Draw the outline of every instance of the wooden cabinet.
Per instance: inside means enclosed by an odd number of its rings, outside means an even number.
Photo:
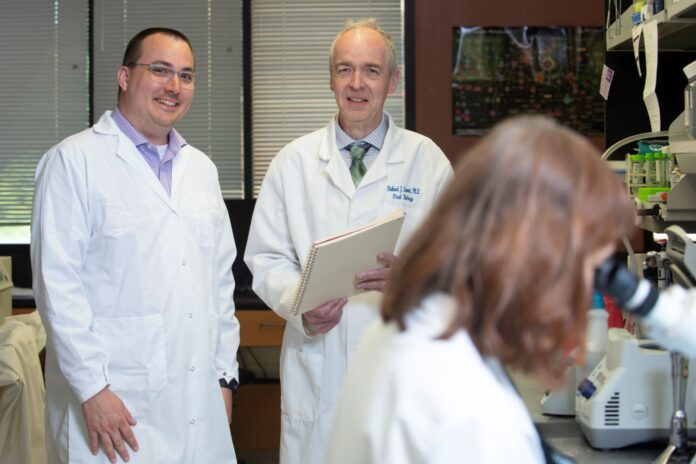
[[[242,310],[235,312],[240,323],[240,330],[241,346],[245,347],[280,346],[282,342],[283,332],[284,334],[285,321],[271,310]]]
[[[276,382],[270,382],[241,384],[235,400],[235,408],[232,426],[232,433],[235,449],[239,452],[274,451],[278,450],[280,439],[280,384]],[[246,310],[242,309],[235,312],[240,323],[240,348],[280,347],[284,331],[285,321],[271,310]]]
[[[280,443],[280,383],[257,383],[241,385],[236,396],[231,429],[234,445],[237,452],[262,451],[277,451]]]

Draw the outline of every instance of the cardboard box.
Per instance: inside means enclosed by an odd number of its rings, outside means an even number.
[[[12,277],[11,257],[0,257],[0,325],[4,324],[5,317],[12,316],[12,290],[13,286]]]

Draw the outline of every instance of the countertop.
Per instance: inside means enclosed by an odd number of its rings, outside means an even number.
[[[549,416],[541,413],[541,399],[544,391],[534,381],[519,374],[512,374],[513,380],[528,408],[533,420],[548,443],[564,454],[576,460],[577,464],[594,463],[610,464],[615,463],[630,463],[635,464],[652,463],[666,447],[666,443],[654,443],[637,445],[615,450],[598,450],[591,447],[583,435],[574,417],[558,416]]]

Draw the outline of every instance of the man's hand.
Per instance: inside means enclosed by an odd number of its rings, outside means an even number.
[[[304,323],[312,330],[319,333],[326,333],[338,324],[341,320],[343,308],[347,301],[347,298],[338,298],[323,304],[311,310],[306,312],[302,315]]]
[[[112,392],[106,387],[83,403],[82,410],[88,430],[91,451],[96,457],[98,453],[100,440],[111,464],[116,462],[115,450],[125,462],[129,462],[129,454],[125,444],[126,442],[133,451],[137,452],[139,448],[137,441],[131,427],[137,423],[118,396]]]
[[[382,252],[377,255],[378,261],[384,264],[383,267],[377,268],[356,274],[355,279],[355,288],[366,290],[370,290],[385,291],[390,270],[397,263],[397,257],[391,253],[386,252]]]
[[[233,406],[233,393],[231,389],[227,388],[220,388],[221,391],[225,407],[227,418],[228,424],[231,424],[232,420]]]

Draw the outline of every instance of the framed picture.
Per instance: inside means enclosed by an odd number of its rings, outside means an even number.
[[[604,57],[604,33],[601,27],[464,27],[453,28],[453,66],[452,70],[453,134],[466,136],[484,134],[498,121],[516,114],[546,114],[587,136],[604,134],[604,102],[599,93],[599,88]]]

